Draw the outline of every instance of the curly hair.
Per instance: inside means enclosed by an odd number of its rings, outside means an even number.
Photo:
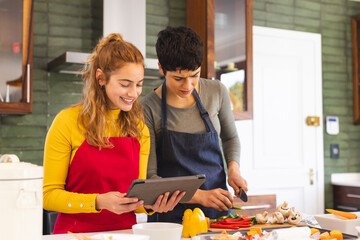
[[[135,63],[144,66],[144,58],[138,49],[132,44],[124,40],[120,34],[112,33],[100,40],[89,57],[84,67],[82,77],[84,85],[83,90],[83,97],[82,101],[74,106],[83,106],[78,118],[78,123],[83,129],[88,144],[101,148],[109,148],[113,147],[106,135],[107,121],[107,117],[110,110],[105,90],[100,87],[95,75],[98,68],[104,73],[106,82],[108,82],[113,71],[114,71],[128,63]],[[139,129],[139,123],[143,122],[144,118],[141,108],[139,104],[139,99],[136,99],[130,111],[120,111],[116,125],[119,130],[119,137],[134,137],[141,138],[141,133],[142,129]]]
[[[200,67],[203,59],[203,55],[204,51],[202,41],[199,35],[192,29],[188,27],[183,26],[177,27],[172,27],[168,26],[167,28],[159,32],[156,47],[157,56],[160,64],[164,72],[166,75],[166,71],[185,70],[195,70]]]

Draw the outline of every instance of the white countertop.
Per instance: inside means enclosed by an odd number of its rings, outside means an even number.
[[[42,240],[73,240],[75,239],[74,236],[73,236],[69,234],[56,234],[54,235],[44,235],[42,238]],[[122,230],[103,232],[98,232],[84,233],[80,233],[88,237],[90,237],[99,234],[113,233],[128,234],[133,234],[132,229],[125,229],[127,230]],[[183,237],[180,239],[185,240],[190,238],[183,238]]]
[[[332,185],[336,185],[354,187],[360,187],[360,173],[333,173],[335,174],[331,174],[331,181]]]
[[[75,237],[69,234],[55,234],[53,235],[43,235],[42,240],[73,240],[74,238]],[[108,233],[119,233],[132,234],[132,229],[127,229],[125,230],[121,230],[105,232],[100,232],[82,233],[82,234],[88,237],[90,237],[97,234]]]

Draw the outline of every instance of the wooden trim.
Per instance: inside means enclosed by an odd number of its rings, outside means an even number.
[[[187,26],[191,28],[197,32],[200,36],[203,42],[204,46],[204,58],[201,67],[201,77],[211,79],[215,77],[214,60],[214,20],[215,16],[214,9],[214,0],[187,0]]]
[[[360,107],[359,100],[360,102],[359,95],[359,39],[358,35],[360,26],[359,27],[360,15],[357,15],[352,17],[352,44],[353,66],[353,120],[355,125],[359,125],[360,123]]]
[[[24,102],[10,102],[8,103],[0,103],[0,113],[13,114],[24,114],[31,113],[32,109],[32,104]]]
[[[20,102],[11,102],[7,103],[3,102],[0,102],[0,113],[13,114],[26,114],[32,112],[32,106],[33,98],[32,94],[33,88],[32,84],[33,74],[33,18],[31,18],[32,13],[31,13],[33,5],[33,0],[23,0],[23,42],[22,51],[23,57],[22,59],[23,63],[22,70],[23,74],[22,79],[23,79],[22,90],[22,98]],[[27,75],[27,63],[31,64],[30,65],[30,101],[31,102],[27,103]]]
[[[207,21],[207,47],[208,51],[206,56],[206,60],[207,70],[206,78],[211,79],[215,78],[215,68],[214,64],[215,60],[214,47],[214,37],[215,31],[214,26],[215,22],[215,11],[214,0],[207,0],[207,13],[206,17]]]
[[[195,30],[201,37],[204,43],[204,58],[201,71],[201,77],[211,79],[215,79],[215,73],[214,64],[215,60],[214,51],[214,31],[215,5],[214,0],[187,0],[187,26]],[[234,116],[235,120],[253,119],[253,50],[252,37],[253,15],[253,0],[244,0],[246,5],[246,60],[245,67],[246,71],[245,75],[246,77],[244,89],[244,93],[245,111],[238,111],[234,112]]]
[[[32,94],[33,64],[33,18],[31,18],[33,0],[24,0],[24,20],[23,25],[25,26],[23,30],[23,40],[25,44],[24,46],[23,53],[23,74],[27,74],[27,64],[30,64],[30,101],[28,105],[30,106],[29,112],[33,111],[32,110]],[[27,78],[26,76],[22,79],[24,79],[23,97],[22,102],[26,103],[27,101]]]
[[[247,21],[246,25],[247,31],[247,78],[247,113],[251,120],[252,119],[253,109],[253,29],[252,31],[253,25],[253,1],[251,0],[247,0],[246,5],[247,3],[247,14],[246,12],[247,18],[246,16]]]
[[[244,120],[253,118],[253,33],[252,29],[253,25],[253,0],[246,0],[246,72],[246,76],[245,93],[245,97],[246,107],[245,111],[240,111],[234,112],[234,116],[235,120]]]
[[[254,206],[269,205],[269,207],[267,208],[247,209],[239,210],[235,210],[233,211],[237,214],[242,215],[252,216],[258,213],[262,213],[266,211],[270,213],[276,212],[276,195],[256,195],[252,196],[248,196],[248,201],[244,202],[237,197],[234,198],[234,206],[242,207],[245,206]]]

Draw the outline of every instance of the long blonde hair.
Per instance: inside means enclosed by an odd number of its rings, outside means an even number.
[[[99,84],[96,74],[98,68],[104,73],[106,82],[110,80],[111,73],[124,65],[128,63],[142,64],[144,68],[144,58],[138,49],[132,44],[123,40],[120,34],[113,33],[101,39],[90,56],[84,67],[82,76],[84,84],[83,93],[83,100],[78,105],[83,106],[78,118],[78,123],[83,127],[88,144],[99,147],[99,149],[113,147],[106,135],[107,115],[110,110],[105,90]],[[136,99],[130,111],[120,111],[117,122],[119,130],[119,137],[134,137],[141,138],[141,133],[142,129],[139,129],[139,125],[144,119],[141,107],[139,105],[139,99]]]

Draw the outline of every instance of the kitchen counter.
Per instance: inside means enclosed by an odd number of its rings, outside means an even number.
[[[333,173],[335,174],[331,174],[331,181],[332,185],[346,186],[355,187],[360,187],[360,173]]]
[[[53,235],[43,235],[42,240],[71,240],[75,239],[72,235],[68,234],[55,234]],[[83,233],[84,236],[90,237],[97,234],[110,233],[117,233],[132,234],[132,229],[128,229],[124,230],[111,231],[105,232],[97,232]]]
[[[53,235],[44,235],[42,238],[42,240],[73,240],[75,239],[72,235],[68,234],[57,234]],[[84,236],[90,237],[97,234],[112,233],[119,233],[128,234],[132,234],[132,229],[125,229],[127,230],[122,230],[103,232],[99,232],[83,233]],[[191,238],[182,238],[184,237],[180,238],[183,240],[189,239]]]

